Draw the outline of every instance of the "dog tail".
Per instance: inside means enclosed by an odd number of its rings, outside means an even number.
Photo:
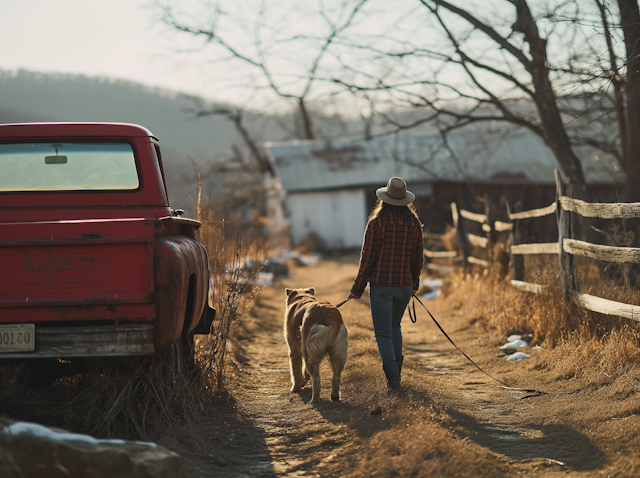
[[[346,357],[347,347],[347,329],[342,323],[338,326],[333,324],[327,326],[319,324],[314,324],[311,328],[306,343],[303,343],[303,354],[306,362],[319,363],[327,353],[332,356],[337,353]]]

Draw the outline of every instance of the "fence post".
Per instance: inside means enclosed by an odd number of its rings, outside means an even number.
[[[520,221],[511,221],[511,210],[508,200],[506,203],[507,214],[509,218],[509,222],[513,225],[509,234],[509,248],[510,270],[510,274],[511,280],[524,281],[524,257],[521,255],[516,255],[512,254],[511,249],[515,244],[521,243],[520,225]]]
[[[572,220],[570,211],[567,211],[562,208],[560,198],[569,194],[568,188],[564,185],[559,170],[554,170],[556,185],[556,212],[558,228],[559,261],[560,271],[560,278],[563,289],[563,294],[566,295],[569,291],[577,289],[577,285],[575,269],[575,261],[573,255],[565,252],[563,246],[563,240],[566,238],[572,238],[573,229],[571,224]]]
[[[424,251],[427,250],[427,243],[428,239],[427,234],[424,233],[424,230],[423,233],[423,260],[424,258],[423,266],[423,270],[427,270],[428,269],[428,265],[430,261],[430,258]]]
[[[468,248],[466,242],[466,234],[463,226],[460,220],[456,203],[452,201],[451,208],[453,224],[456,229],[456,233],[459,245],[460,250],[462,255],[463,265],[463,270],[466,274],[468,267]]]
[[[482,226],[486,233],[487,241],[487,256],[489,264],[493,265],[496,260],[495,256],[495,246],[497,242],[497,234],[495,230],[495,210],[492,206],[489,196],[485,194],[485,207],[486,223]]]

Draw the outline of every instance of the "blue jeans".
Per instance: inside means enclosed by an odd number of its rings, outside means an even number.
[[[402,346],[401,323],[402,318],[412,295],[412,286],[378,286],[370,284],[369,291],[370,305],[372,316],[375,336],[383,364],[396,359],[402,356]]]

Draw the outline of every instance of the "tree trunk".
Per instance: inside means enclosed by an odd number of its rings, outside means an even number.
[[[624,101],[624,82],[620,75],[618,65],[618,59],[615,53],[612,37],[606,13],[605,4],[600,0],[595,0],[600,12],[604,30],[604,34],[609,54],[611,69],[611,82],[614,88],[614,95],[616,115],[619,129],[620,146],[622,161],[622,168],[626,171],[629,162],[628,157],[628,147],[627,120]]]
[[[581,163],[572,148],[557,104],[557,100],[549,78],[546,47],[547,41],[540,37],[537,26],[532,16],[526,0],[511,0],[517,9],[517,19],[512,28],[516,31],[522,32],[530,48],[531,62],[531,74],[535,91],[533,98],[536,104],[544,133],[543,139],[554,154],[563,172],[569,179],[575,199],[576,198],[589,201],[590,197]]]
[[[303,132],[304,137],[301,139],[307,139],[311,140],[316,138],[313,132],[312,122],[310,114],[306,108],[304,98],[299,98],[299,111],[302,122]]]
[[[640,15],[637,0],[618,0],[621,20],[621,25],[624,35],[627,58],[627,86],[625,91],[627,103],[627,123],[629,133],[627,137],[627,162],[625,169],[627,178],[626,185],[626,202],[640,202],[640,133],[640,86]]]

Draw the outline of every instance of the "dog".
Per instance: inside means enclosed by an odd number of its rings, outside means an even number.
[[[331,394],[331,401],[340,401],[340,395],[339,391],[342,371],[346,363],[348,346],[348,331],[344,324],[339,309],[327,302],[317,300],[314,288],[290,289],[286,288],[286,305],[284,317],[284,336],[289,349],[289,357],[292,387],[290,392],[296,392],[302,389],[308,380],[312,378],[312,403],[318,402],[320,398],[321,383],[319,373],[320,363],[327,354],[331,363],[333,374]]]

